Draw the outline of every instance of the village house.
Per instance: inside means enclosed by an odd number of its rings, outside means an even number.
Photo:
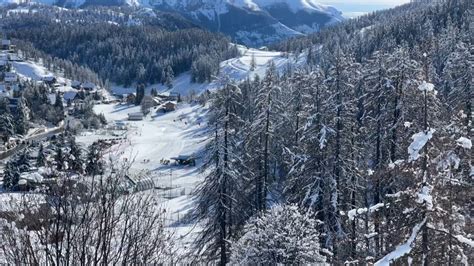
[[[97,85],[93,83],[89,82],[84,83],[82,84],[82,88],[87,91],[95,91],[97,89]]]
[[[10,72],[5,72],[4,75],[4,79],[3,79],[6,84],[10,84],[10,85],[18,82],[18,75],[16,73]]]
[[[143,113],[139,112],[135,112],[137,113],[129,113],[128,116],[128,120],[133,121],[140,121],[144,119],[144,117]]]
[[[52,76],[44,76],[46,77],[42,77],[42,81],[46,84],[50,86],[53,86],[57,81],[56,77]]]
[[[124,94],[122,99],[123,99],[125,103],[130,104],[131,104],[135,103],[136,95],[136,93],[132,93],[128,94]]]
[[[1,44],[0,46],[1,50],[7,51],[13,49],[13,47],[10,40],[6,39],[2,39]]]
[[[76,80],[71,82],[71,87],[74,89],[78,90],[82,88],[82,83]]]
[[[177,104],[176,102],[169,101],[163,104],[163,109],[165,112],[169,112],[174,111],[176,110]]]

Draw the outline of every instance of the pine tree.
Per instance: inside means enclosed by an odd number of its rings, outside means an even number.
[[[84,171],[83,166],[82,152],[81,149],[76,142],[74,137],[72,136],[68,139],[69,145],[69,153],[67,156],[68,164],[70,169],[79,173],[81,173]]]
[[[46,165],[46,157],[44,152],[44,148],[42,143],[41,142],[38,150],[38,154],[36,160],[36,166],[38,167],[42,167]]]
[[[257,65],[256,60],[256,58],[254,53],[252,53],[251,58],[250,67],[250,71],[255,71]]]
[[[3,113],[1,114],[0,115],[0,135],[1,135],[4,142],[8,141],[9,138],[15,134],[15,127],[12,115],[9,113]]]
[[[201,233],[196,245],[200,249],[207,255],[209,260],[218,259],[220,265],[224,265],[228,262],[229,250],[229,242],[235,234],[234,230],[239,220],[237,211],[241,206],[234,206],[234,202],[238,201],[239,193],[239,177],[238,173],[239,159],[236,155],[237,149],[237,136],[236,131],[241,123],[238,115],[236,111],[239,107],[241,103],[241,91],[236,85],[229,84],[217,95],[213,106],[211,122],[214,126],[214,138],[208,147],[210,151],[210,155],[204,167],[209,167],[211,170],[205,170],[207,176],[196,192],[198,203],[196,210],[197,218],[205,222],[204,228]]]
[[[17,116],[15,121],[16,123],[16,132],[19,134],[23,135],[27,133],[29,128],[28,126],[28,122],[30,118],[30,110],[27,105],[26,99],[22,96],[19,100],[18,102],[17,109]]]
[[[243,236],[232,246],[232,264],[273,265],[277,264],[288,265],[313,264],[323,264],[327,261],[321,254],[319,235],[317,227],[319,222],[313,219],[306,214],[295,205],[289,205],[287,206],[275,206],[258,217],[249,221],[245,227]]]
[[[86,170],[85,168],[86,173],[93,176],[98,175],[102,173],[101,150],[100,143],[96,142],[95,142],[90,146],[89,147],[87,157],[86,166]]]
[[[145,85],[143,84],[141,84],[137,86],[136,91],[135,105],[140,105],[142,101],[145,96]]]
[[[10,190],[14,188],[18,183],[20,176],[20,171],[14,161],[8,161],[5,166],[4,176],[3,181],[3,187],[8,190]]]
[[[166,69],[166,73],[165,84],[170,91],[173,88],[174,72],[171,66],[169,64]]]
[[[59,171],[67,170],[67,163],[65,160],[65,155],[61,146],[59,144],[55,149],[55,154],[54,158],[56,165],[56,169]]]

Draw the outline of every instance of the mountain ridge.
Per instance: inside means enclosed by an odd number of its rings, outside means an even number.
[[[196,24],[215,32],[220,32],[232,38],[234,42],[256,47],[270,44],[289,38],[308,34],[319,31],[323,27],[344,20],[341,12],[333,7],[320,4],[314,0],[194,0],[34,0],[33,3],[39,3],[49,5],[56,5],[68,8],[81,8],[93,5],[110,6],[130,6],[140,8],[151,8],[161,11],[177,13]],[[0,0],[0,6],[11,4],[21,4],[24,0]]]

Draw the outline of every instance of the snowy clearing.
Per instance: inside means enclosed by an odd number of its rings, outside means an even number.
[[[187,95],[191,93],[195,93],[199,94],[207,90],[211,91],[220,88],[225,80],[241,81],[249,78],[253,79],[256,75],[263,77],[267,70],[270,62],[273,61],[278,71],[282,72],[290,65],[294,68],[301,67],[307,58],[304,53],[297,57],[290,55],[286,55],[281,52],[267,51],[244,47],[238,44],[238,48],[242,55],[239,57],[227,60],[220,63],[220,69],[218,77],[213,81],[209,83],[193,83],[189,72],[184,73],[176,77],[173,82],[173,87],[170,91],[165,85],[157,84],[148,85],[145,92],[149,95],[153,88],[160,92],[165,92],[167,91],[180,93],[182,95]],[[115,85],[111,87],[113,94],[120,95],[132,93],[136,91],[136,87],[126,87]],[[252,57],[255,61],[255,68],[252,70]]]
[[[114,160],[131,161],[130,175],[139,177],[142,173],[146,173],[146,178],[152,178],[157,188],[152,191],[163,198],[163,206],[167,211],[167,223],[183,249],[193,240],[193,234],[199,229],[193,224],[183,224],[179,222],[192,206],[192,197],[191,193],[202,180],[198,169],[202,162],[202,158],[207,140],[206,128],[207,124],[206,119],[207,109],[199,105],[179,104],[177,111],[166,113],[154,113],[148,116],[142,121],[126,121],[129,113],[140,112],[140,106],[128,105],[108,105],[95,105],[95,113],[103,113],[109,122],[120,121],[126,123],[128,127],[124,141],[113,148],[112,155]],[[197,158],[197,167],[188,166],[162,165],[161,159],[169,160],[180,155],[191,155],[193,153]],[[79,143],[90,144],[97,139],[106,137],[99,134],[90,133],[77,137]]]

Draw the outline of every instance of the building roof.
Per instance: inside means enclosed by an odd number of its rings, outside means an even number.
[[[63,96],[64,100],[69,101],[67,100],[72,100],[76,97],[77,93],[78,92],[72,91],[66,91]]]
[[[89,82],[85,82],[87,83],[83,83],[82,86],[84,89],[95,89],[97,87],[96,84]]]
[[[6,72],[5,74],[4,81],[9,82],[14,82],[18,80],[18,77],[16,73],[10,72]]]
[[[56,80],[56,77],[52,76],[46,76],[42,77],[43,82],[44,81],[51,82]]]
[[[131,116],[143,116],[143,113],[139,112],[134,112],[136,113],[130,113],[128,114],[129,118]]]
[[[181,160],[185,161],[188,160],[195,159],[195,156],[191,155],[180,155],[176,157],[173,157],[170,159],[175,160]]]
[[[11,41],[7,39],[2,39],[1,44],[4,45],[11,45]]]

